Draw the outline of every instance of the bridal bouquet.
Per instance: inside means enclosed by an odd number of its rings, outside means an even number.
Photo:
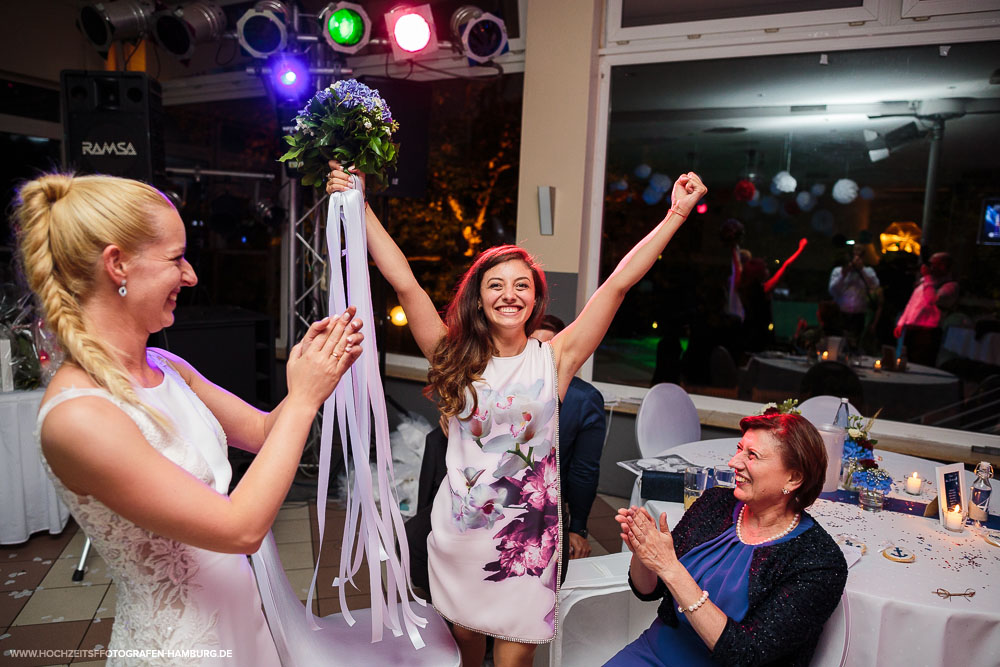
[[[333,158],[346,166],[353,165],[360,171],[375,177],[377,184],[384,187],[388,184],[386,170],[396,166],[398,145],[392,141],[392,134],[398,130],[398,123],[392,119],[389,107],[378,91],[354,79],[338,81],[317,93],[295,117],[295,126],[292,134],[284,137],[290,148],[279,161],[297,161],[303,184],[324,188],[330,168],[327,162]]]

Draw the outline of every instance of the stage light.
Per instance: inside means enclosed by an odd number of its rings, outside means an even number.
[[[350,2],[343,1],[329,4],[319,15],[320,31],[328,44],[334,51],[342,53],[353,54],[366,46],[370,41],[371,22],[367,13],[360,5]]]
[[[199,0],[158,12],[153,16],[153,34],[156,42],[172,55],[181,59],[189,59],[198,43],[220,40],[227,24],[224,11],[213,2]]]
[[[276,57],[272,63],[271,72],[274,83],[273,87],[277,95],[285,99],[294,100],[298,98],[309,88],[309,70],[305,62],[295,56],[286,53]]]
[[[703,202],[699,202],[696,207],[696,212],[699,214],[705,214],[708,209],[707,203]]]
[[[490,61],[508,50],[508,40],[504,21],[499,18],[476,7],[467,5],[456,9],[451,18],[451,30],[456,45],[460,45],[461,51],[471,62],[482,64]]]
[[[412,60],[415,56],[429,54],[439,49],[433,17],[431,12],[430,5],[425,4],[413,7],[396,7],[384,15],[394,60]]]
[[[242,48],[255,58],[266,58],[275,53],[284,49],[287,42],[288,33],[286,22],[289,12],[287,6],[279,0],[261,0],[243,14],[238,21],[236,27],[237,37]]]
[[[100,51],[107,52],[114,41],[124,41],[142,38],[149,30],[149,23],[153,13],[152,3],[144,0],[119,0],[112,2],[99,2],[85,6],[80,11],[77,25],[87,39]]]

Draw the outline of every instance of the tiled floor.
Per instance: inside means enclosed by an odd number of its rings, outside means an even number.
[[[11,649],[71,650],[105,648],[109,642],[115,607],[115,587],[108,575],[106,564],[94,550],[90,552],[83,582],[72,582],[72,577],[86,538],[72,520],[61,535],[37,534],[24,544],[0,547],[0,657],[0,663],[14,667],[30,667],[66,663],[44,658],[13,658],[4,653]],[[306,599],[315,561],[315,546],[319,541],[314,503],[287,503],[279,513],[273,531],[287,576],[302,600]],[[339,592],[330,585],[337,572],[345,514],[343,510],[332,507],[327,509],[326,526],[314,611],[323,616],[340,612]],[[588,524],[593,556],[621,550],[617,527],[611,516],[626,503],[626,499],[598,494]],[[356,580],[359,589],[346,597],[349,609],[370,607],[367,573],[363,571]],[[103,665],[103,661],[81,660],[71,662],[76,667]]]

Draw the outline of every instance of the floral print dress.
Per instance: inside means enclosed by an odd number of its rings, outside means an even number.
[[[475,389],[479,408],[465,419],[451,418],[446,459],[447,474],[435,497],[431,517],[432,531],[427,542],[430,587],[435,609],[449,621],[487,635],[527,643],[550,642],[556,632],[561,539],[561,508],[559,479],[557,379],[551,345],[530,338],[524,351],[515,357],[492,357]]]

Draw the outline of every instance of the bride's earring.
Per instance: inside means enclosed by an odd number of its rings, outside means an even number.
[[[127,293],[126,281],[127,280],[123,279],[119,288],[118,289],[118,293],[122,298],[126,297]]]

